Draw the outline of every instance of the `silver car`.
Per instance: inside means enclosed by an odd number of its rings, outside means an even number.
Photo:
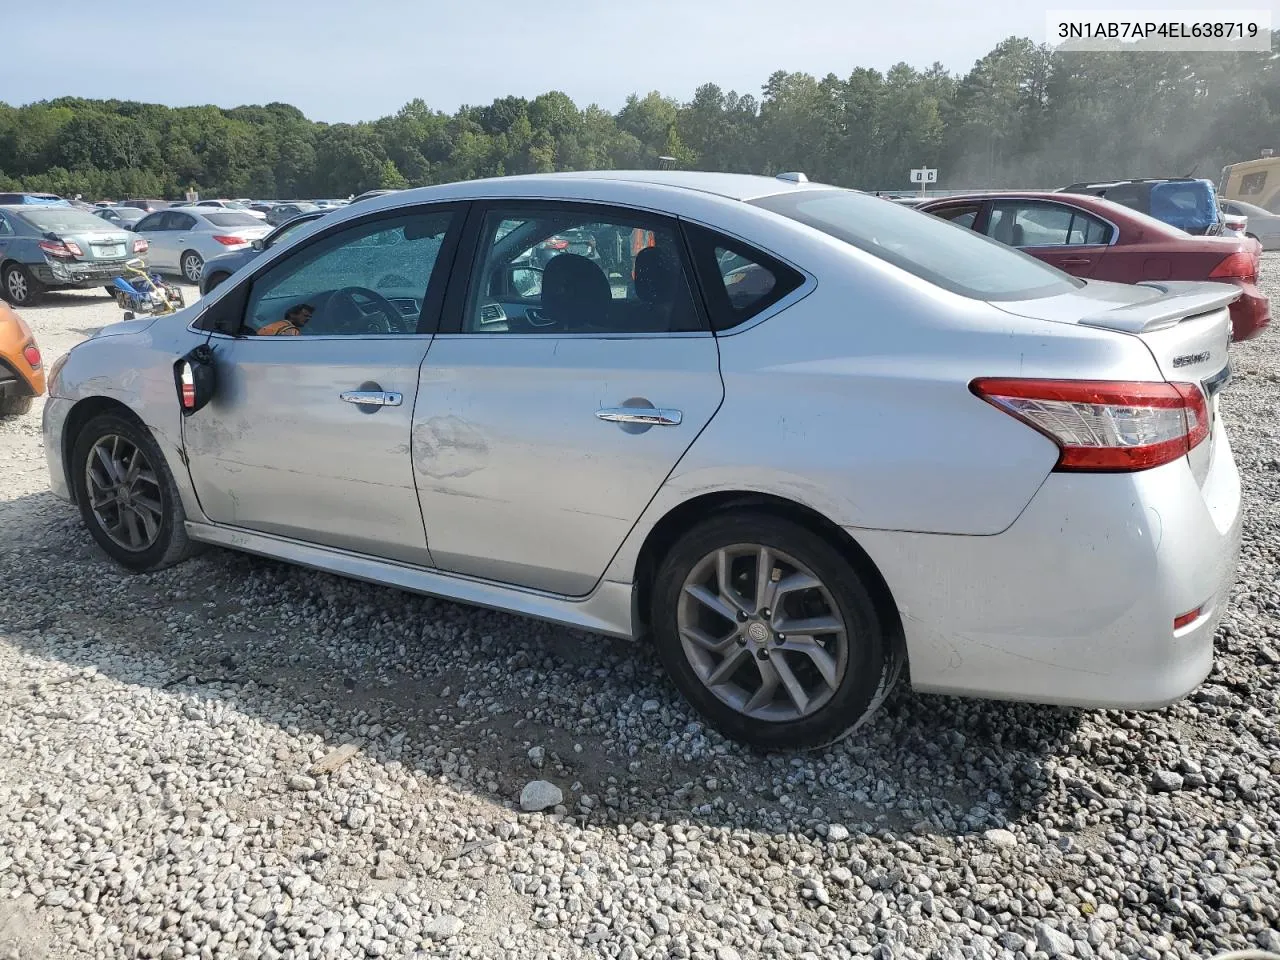
[[[1221,200],[1220,206],[1224,214],[1246,217],[1245,235],[1257,239],[1265,251],[1280,248],[1280,216],[1254,204],[1236,200]]]
[[[74,349],[51,370],[43,429],[53,491],[76,502],[95,542],[127,568],[152,571],[184,559],[198,543],[220,545],[383,584],[543,618],[592,632],[650,638],[677,687],[724,734],[765,747],[819,746],[849,732],[881,704],[906,664],[917,690],[1096,707],[1154,708],[1185,696],[1210,672],[1214,633],[1234,577],[1240,533],[1240,482],[1217,404],[1228,375],[1230,285],[1165,282],[1131,286],[1082,281],[969,231],[865,194],[784,178],[677,172],[601,173],[503,178],[398,192],[329,214],[316,228],[272,247],[198,303],[173,315],[114,325]],[[535,266],[526,251],[568,231],[591,235],[596,260],[565,251]]]
[[[198,283],[206,261],[226,253],[248,248],[254,240],[264,237],[272,228],[262,220],[246,212],[221,209],[186,207],[172,207],[149,215],[133,226],[134,231],[149,241],[148,265],[156,271],[179,274],[190,283]]]

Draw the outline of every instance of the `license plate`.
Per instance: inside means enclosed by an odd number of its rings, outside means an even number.
[[[97,257],[102,258],[118,257],[123,256],[125,251],[124,244],[116,244],[96,245],[92,247],[93,251]]]

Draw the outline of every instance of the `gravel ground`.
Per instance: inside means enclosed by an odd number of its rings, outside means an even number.
[[[38,412],[0,425],[0,958],[181,957],[803,958],[1189,957],[1255,945],[1280,950],[1280,738],[1275,723],[1280,687],[1280,332],[1233,348],[1239,377],[1223,401],[1245,484],[1247,517],[1239,583],[1219,635],[1219,658],[1211,681],[1184,703],[1152,714],[1074,711],[916,696],[901,687],[875,724],[825,754],[760,756],[721,739],[690,715],[646,648],[219,551],[158,575],[128,576],[94,549],[74,510],[48,494]],[[120,313],[100,294],[64,294],[25,312],[49,360]],[[549,804],[545,813],[522,813],[519,797],[531,780]],[[1280,255],[1267,257],[1273,298],[1280,304]]]

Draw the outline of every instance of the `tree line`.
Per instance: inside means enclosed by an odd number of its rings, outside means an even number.
[[[812,179],[863,189],[907,189],[910,167],[939,167],[939,187],[1051,187],[1077,180],[1141,176],[1217,176],[1223,163],[1252,158],[1280,139],[1280,76],[1277,53],[1066,53],[1011,36],[959,76],[936,64],[921,70],[902,62],[884,72],[858,66],[846,77],[775,71],[757,96],[705,84],[685,103],[656,92],[631,96],[616,114],[594,104],[581,108],[562,92],[506,97],[446,114],[416,97],[391,116],[357,124],[313,122],[291,105],[173,107],[129,101],[64,98],[13,107],[0,101],[0,189],[47,191],[90,198],[179,197],[192,186],[204,196],[274,198],[339,197],[375,188],[399,188],[489,176],[582,169],[655,167],[664,155],[683,168],[760,173],[802,170]]]

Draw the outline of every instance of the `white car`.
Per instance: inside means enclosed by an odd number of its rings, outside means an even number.
[[[150,214],[135,224],[131,229],[149,242],[147,261],[150,267],[160,272],[179,274],[190,283],[198,283],[206,261],[218,256],[250,247],[254,240],[261,239],[271,232],[272,227],[262,220],[243,211],[191,206],[170,208]]]
[[[178,562],[203,541],[371,581],[557,621],[586,631],[650,638],[678,688],[723,733],[764,747],[820,746],[852,730],[882,702],[906,664],[916,690],[1093,707],[1155,708],[1187,695],[1211,670],[1214,633],[1235,575],[1241,523],[1239,478],[1217,404],[1228,375],[1230,285],[1180,282],[1125,285],[1080,280],[965,228],[867,195],[783,176],[607,171],[465,182],[386,194],[326,215],[312,228],[267,249],[190,308],[108,327],[51,369],[43,432],[54,493],[75,500],[96,543],[129,569],[153,570]],[[524,251],[567,233],[590,235],[596,260],[562,248],[535,266]]]
[[[196,201],[191,205],[199,208],[212,207],[243,212],[249,215],[262,220],[266,219],[265,213],[253,209],[245,202],[237,200],[211,199]]]

